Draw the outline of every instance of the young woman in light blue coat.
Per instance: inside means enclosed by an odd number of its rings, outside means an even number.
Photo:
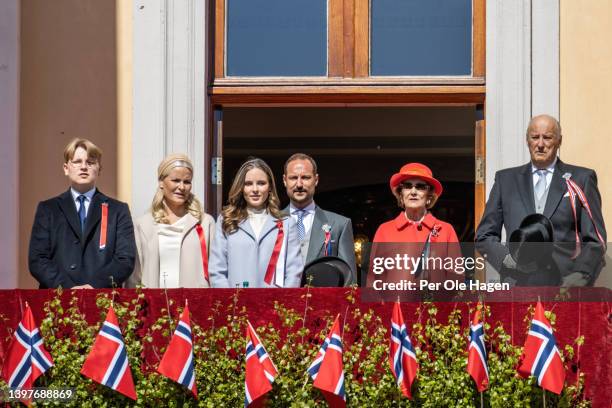
[[[273,175],[269,166],[261,159],[255,158],[246,161],[237,172],[229,192],[228,203],[218,218],[209,264],[210,279],[212,287],[226,288],[243,287],[300,287],[303,265],[295,222],[288,216],[282,215]]]

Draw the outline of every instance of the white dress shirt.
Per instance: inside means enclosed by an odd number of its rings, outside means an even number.
[[[308,237],[313,224],[316,206],[314,201],[307,206],[303,209],[305,211],[303,219],[303,223],[305,228],[305,236]],[[291,203],[290,206],[290,215],[297,224],[298,218],[298,212],[301,210],[297,208]]]
[[[86,217],[88,214],[88,210],[91,203],[92,198],[95,193],[96,189],[95,187],[88,191],[84,193],[80,193],[75,190],[71,187],[70,191],[78,213],[80,209],[80,204],[78,198],[80,195],[84,195],[85,197],[84,203],[85,207],[85,211]]]

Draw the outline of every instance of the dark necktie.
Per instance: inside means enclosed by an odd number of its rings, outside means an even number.
[[[80,194],[77,198],[79,205],[78,213],[80,221],[81,227],[81,231],[84,232],[85,225],[86,221],[86,213],[85,204],[86,196]]]

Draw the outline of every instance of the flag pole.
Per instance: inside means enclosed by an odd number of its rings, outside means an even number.
[[[301,342],[303,345],[304,341],[304,331],[306,323],[307,312],[308,308],[308,303],[310,295],[309,293],[310,291],[310,285],[306,285],[307,290],[305,302],[305,307],[303,316],[302,331]]]
[[[167,308],[167,312],[170,323],[171,325],[172,321],[172,318],[170,310],[170,305],[168,296],[167,292],[166,275],[167,275],[165,271],[162,275],[163,276],[164,284],[164,288],[163,286],[164,292]]]
[[[480,407],[483,408],[484,408],[484,401],[483,392],[479,392],[480,394]]]
[[[543,389],[543,408],[546,408],[546,391],[543,387],[542,391]]]

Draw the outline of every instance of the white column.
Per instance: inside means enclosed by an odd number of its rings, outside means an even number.
[[[486,103],[486,132],[487,144],[486,176],[487,192],[491,189],[495,172],[500,169],[521,165],[529,161],[529,155],[525,141],[525,131],[530,118],[536,114],[546,113],[559,117],[559,0],[488,0],[486,6],[486,43],[486,84],[487,88]]]
[[[177,152],[185,153],[191,157],[195,168],[194,193],[203,200],[205,182],[209,172],[208,166],[204,163],[206,82],[205,69],[205,23],[207,2],[199,0],[134,0],[134,75],[132,169],[132,210],[135,217],[145,212],[149,206],[156,186],[156,167],[166,154]]]
[[[0,4],[0,143],[0,172],[4,181],[3,192],[0,196],[0,260],[0,289],[17,288],[19,271],[18,265],[19,253],[19,172],[19,94],[20,66],[19,62],[20,48],[20,0],[2,0]]]
[[[495,172],[500,169],[526,163],[529,157],[525,146],[524,137],[525,127],[531,115],[531,0],[488,0],[487,4],[486,39],[486,84],[487,88],[486,101],[486,177],[487,192],[491,189]]]
[[[560,7],[559,0],[537,0],[532,2],[532,49],[531,53],[532,65],[532,106],[531,110],[532,116],[543,114],[549,114],[559,119],[560,105]]]
[[[501,169],[522,165],[529,161],[529,154],[526,144],[525,135],[527,124],[532,116],[544,113],[559,117],[559,0],[486,0],[486,88],[486,186],[488,195],[493,185],[495,172]],[[493,268],[487,268],[487,280],[498,280],[499,277]],[[508,232],[503,230],[502,237]]]

